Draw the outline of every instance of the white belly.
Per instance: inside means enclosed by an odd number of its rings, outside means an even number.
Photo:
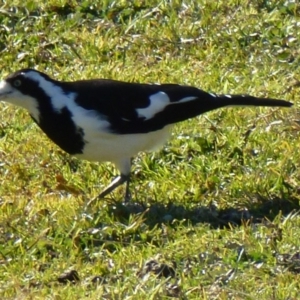
[[[171,124],[160,130],[144,134],[127,134],[121,135],[109,133],[106,133],[102,131],[97,132],[93,131],[93,134],[86,134],[90,131],[86,131],[84,138],[87,143],[86,143],[82,154],[76,155],[79,158],[94,161],[104,161],[117,162],[123,159],[131,158],[141,151],[154,150],[163,145],[170,135],[170,130]]]

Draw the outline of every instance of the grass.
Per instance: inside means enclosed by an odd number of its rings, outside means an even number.
[[[155,1],[70,1],[3,1],[0,11],[0,78],[23,67],[36,68],[62,80],[99,77],[142,82],[170,82],[193,85],[218,93],[248,93],[254,95],[286,99],[296,103],[293,109],[247,108],[233,108],[221,109],[175,126],[170,141],[158,152],[147,154],[141,153],[133,160],[133,197],[135,205],[126,208],[122,204],[123,188],[85,211],[84,203],[99,192],[116,172],[111,164],[93,164],[70,157],[50,142],[30,119],[24,110],[1,103],[0,144],[0,299],[167,299],[172,297],[183,299],[297,299],[299,295],[300,242],[299,193],[300,176],[299,167],[299,73],[300,7],[297,1],[207,1]]]

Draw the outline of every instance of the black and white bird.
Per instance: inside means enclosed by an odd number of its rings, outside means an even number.
[[[131,158],[139,152],[154,149],[163,144],[169,136],[171,127],[176,123],[202,114],[215,109],[227,106],[268,106],[289,107],[293,104],[283,100],[258,98],[247,95],[219,95],[205,92],[195,87],[175,84],[151,84],[131,83],[105,79],[82,80],[70,82],[64,82],[53,79],[41,72],[31,69],[22,69],[10,75],[0,82],[0,100],[2,100],[27,109],[32,118],[51,140],[68,153],[82,159],[101,162],[106,161],[113,162],[120,172],[120,176],[116,178],[100,193],[99,198],[104,197],[122,184],[126,183],[125,201],[130,198],[129,184],[130,180]]]

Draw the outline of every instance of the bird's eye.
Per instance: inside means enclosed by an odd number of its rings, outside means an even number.
[[[14,87],[20,87],[22,83],[21,80],[17,79],[13,82]]]

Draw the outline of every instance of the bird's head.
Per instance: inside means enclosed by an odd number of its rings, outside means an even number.
[[[45,74],[35,70],[31,69],[24,69],[16,72],[8,76],[0,82],[0,101],[5,101],[24,108],[28,110],[32,117],[38,121],[40,113],[39,112],[39,108],[41,100],[47,101],[45,98],[49,98],[55,89],[54,81],[50,77]]]

